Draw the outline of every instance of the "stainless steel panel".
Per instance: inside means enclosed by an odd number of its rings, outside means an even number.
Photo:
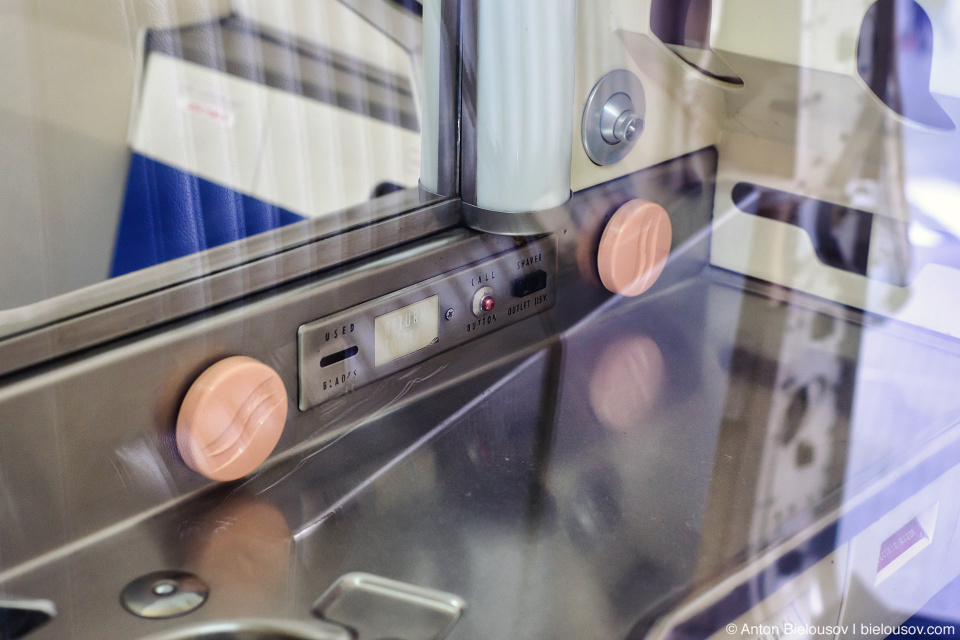
[[[733,414],[732,377],[758,374],[732,370],[730,357],[740,340],[741,317],[765,327],[782,322],[789,310],[763,297],[712,281],[706,274],[632,302],[614,300],[599,313],[567,328],[560,339],[541,342],[534,353],[500,356],[496,370],[455,379],[442,393],[423,395],[394,412],[376,415],[329,446],[300,450],[239,485],[222,486],[132,525],[117,529],[29,570],[0,575],[0,587],[65,603],[62,614],[34,638],[135,638],[236,615],[306,621],[315,599],[347,572],[362,571],[460,595],[470,608],[448,637],[622,638],[657,619],[688,592],[740,562],[728,555],[707,574],[699,566],[712,553],[709,538],[722,532],[709,523],[726,516],[731,528],[752,516],[737,503],[711,504],[711,492],[737,468],[746,470],[760,463],[748,453],[729,459],[723,436],[778,428],[755,413]],[[201,574],[218,596],[187,619],[151,629],[119,610],[104,622],[117,590],[148,567],[175,567]],[[643,374],[629,384],[641,392],[621,400],[635,409],[623,425],[597,401],[597,379],[616,369],[614,360],[642,336],[665,356],[661,380]],[[548,319],[556,310],[438,357],[435,366],[450,369],[457,361],[490,350],[495,341]],[[789,538],[805,525],[789,522],[769,544]],[[827,513],[836,505],[836,484],[821,503]],[[241,548],[253,561],[251,565],[236,562]],[[947,340],[924,348],[941,354]],[[98,589],[78,589],[77,584],[98,584]]]
[[[293,410],[277,453],[263,469],[239,482],[216,486],[189,472],[176,455],[172,435],[177,407],[191,381],[211,363],[227,355],[246,354],[276,367],[293,398],[297,383],[297,328],[305,324],[516,248],[514,239],[453,230],[274,288],[167,325],[6,377],[0,387],[0,423],[5,427],[0,466],[0,590],[56,601],[60,613],[33,638],[142,638],[210,629],[241,614],[247,620],[282,620],[289,625],[317,623],[309,610],[320,594],[344,574],[360,571],[460,595],[470,608],[450,637],[614,637],[663,595],[687,584],[709,470],[661,453],[681,444],[697,460],[709,460],[716,434],[707,426],[722,404],[724,369],[714,361],[730,342],[722,330],[735,320],[741,293],[702,279],[707,245],[697,230],[710,218],[709,163],[685,160],[578,195],[574,222],[558,233],[557,304],[548,310],[301,413]],[[590,250],[594,230],[623,199],[637,196],[658,199],[685,213],[676,226],[677,252],[657,286],[639,301],[623,302],[594,287],[580,257]],[[616,431],[600,425],[587,395],[604,344],[622,333],[646,332],[673,359],[671,385],[647,430]],[[183,620],[145,621],[122,611],[117,597],[132,579],[160,569],[190,570],[211,586],[209,602]],[[723,322],[719,334],[703,335],[700,320],[710,307]],[[671,494],[667,503],[657,478],[668,478]]]
[[[230,620],[211,621],[201,625],[190,625],[173,631],[151,636],[143,640],[351,640],[352,636],[348,630],[335,625],[319,623],[292,622],[288,620],[235,618]]]
[[[6,378],[0,389],[0,423],[4,428],[4,446],[0,451],[0,489],[3,493],[0,538],[10,542],[0,552],[0,567],[7,568],[210,484],[184,468],[175,450],[172,435],[179,405],[190,383],[208,366],[224,356],[245,354],[272,365],[279,373],[290,393],[291,417],[278,447],[279,453],[313,440],[335,437],[335,432],[361,419],[368,412],[391,407],[439,381],[411,383],[395,380],[375,385],[309,414],[295,415],[297,380],[297,327],[319,317],[369,300],[507,249],[513,241],[457,231],[387,254],[360,267],[346,268],[255,296],[208,313],[200,323],[185,321],[74,357],[50,367]],[[308,252],[297,266],[308,267]],[[233,284],[242,289],[245,283],[238,277]],[[38,511],[37,503],[50,506]],[[201,297],[206,288],[198,285]]]
[[[698,257],[678,262],[660,280],[666,288],[699,273],[706,261],[703,243],[688,245],[709,219],[711,191],[701,185],[710,175],[710,151],[576,195],[578,220],[559,235],[561,250],[557,283],[567,283],[551,311],[474,342],[302,414],[296,411],[298,326],[514,248],[512,238],[483,236],[467,231],[451,231],[319,274],[315,260],[338,255],[343,261],[358,254],[367,241],[343,239],[324,255],[305,244],[286,265],[284,255],[251,263],[247,268],[262,272],[263,281],[276,283],[285,273],[314,274],[217,307],[208,312],[160,326],[153,324],[178,310],[164,294],[142,303],[149,330],[0,379],[0,417],[4,444],[0,452],[0,571],[25,571],[45,553],[70,553],[70,546],[129,518],[142,518],[165,505],[173,505],[211,484],[185,469],[175,450],[173,432],[178,406],[192,381],[213,362],[230,355],[247,354],[276,368],[290,393],[290,421],[276,451],[280,457],[333,442],[356,425],[398,410],[424,393],[451,388],[460,380],[482,377],[503,364],[505,358],[517,358],[599,306],[609,295],[592,285],[578,262],[578,253],[590,248],[596,223],[634,193],[686,212],[675,224],[676,242],[685,255]],[[454,220],[457,211],[448,203],[409,218],[394,218],[394,238],[417,236],[425,227]],[[198,306],[208,293],[246,291],[243,269],[219,289],[200,281],[191,284]],[[44,348],[56,353],[59,342],[70,338],[52,330],[37,337]],[[417,419],[425,424],[444,417],[429,412]],[[127,334],[122,308],[115,330]]]

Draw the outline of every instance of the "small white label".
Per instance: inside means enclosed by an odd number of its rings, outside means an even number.
[[[439,295],[431,297],[378,317],[375,320],[375,366],[380,366],[415,352],[437,341],[439,334]]]

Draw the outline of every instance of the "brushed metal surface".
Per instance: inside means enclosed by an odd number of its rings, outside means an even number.
[[[0,420],[4,433],[4,446],[0,451],[0,481],[5,497],[0,537],[9,543],[0,556],[1,570],[210,484],[185,468],[176,451],[173,434],[177,411],[190,383],[213,362],[232,355],[247,355],[276,368],[289,392],[290,417],[276,453],[325,437],[370,413],[397,405],[405,396],[418,392],[423,385],[392,382],[373,385],[339,402],[330,402],[317,414],[296,415],[297,365],[297,327],[321,316],[347,308],[499,252],[512,245],[512,240],[454,231],[357,266],[306,279],[206,313],[202,318],[175,323],[28,373],[8,377],[0,385]],[[55,509],[35,509],[35,504],[54,505]]]
[[[536,332],[531,326],[548,320],[542,315],[439,357],[434,366],[449,369],[465,357],[495,350],[497,367],[469,372],[391,412],[372,415],[328,445],[300,449],[243,483],[219,486],[0,577],[1,589],[62,603],[60,615],[33,635],[35,639],[138,638],[238,617],[307,623],[315,600],[345,574],[360,571],[462,596],[469,608],[449,638],[622,638],[657,619],[684,595],[716,577],[699,569],[711,553],[709,539],[723,530],[705,528],[712,521],[749,522],[755,512],[731,500],[710,505],[716,486],[763,462],[753,451],[728,461],[718,448],[726,432],[779,430],[780,423],[751,412],[737,415],[731,406],[739,383],[773,391],[755,371],[732,368],[730,354],[744,342],[740,314],[759,326],[775,326],[795,310],[700,275],[629,301],[616,298],[556,334]],[[663,381],[641,390],[653,397],[626,427],[608,423],[593,401],[591,382],[625,338],[644,335],[667,357]],[[143,621],[116,609],[116,595],[125,583],[149,567],[177,568],[201,575],[215,593],[204,607],[180,621]],[[714,559],[722,574],[754,554],[741,545],[740,552]],[[892,445],[857,464],[864,471],[887,455],[906,455],[901,445]],[[838,476],[817,507],[833,508],[846,481]],[[774,545],[805,529],[804,521],[786,522],[769,544]],[[510,353],[510,337],[535,348]],[[237,563],[237,549],[245,550],[249,563]],[[889,368],[891,382],[901,373]]]
[[[290,625],[317,624],[310,606],[341,576],[357,570],[464,597],[469,610],[449,637],[615,637],[667,591],[686,585],[695,564],[696,527],[709,479],[707,465],[687,466],[669,452],[672,442],[699,461],[709,460],[716,436],[709,420],[722,410],[723,370],[711,363],[727,343],[702,331],[707,308],[732,322],[742,294],[701,278],[708,255],[703,231],[712,210],[710,151],[576,195],[571,224],[555,234],[560,250],[555,307],[305,412],[293,411],[276,454],[261,471],[239,482],[216,486],[184,468],[171,439],[176,411],[189,383],[211,363],[228,355],[247,354],[276,368],[296,404],[298,326],[512,249],[519,240],[454,229],[280,284],[251,295],[0,379],[0,541],[0,590],[55,602],[60,613],[33,638],[138,638],[191,632],[236,619],[281,620]],[[628,305],[593,285],[580,253],[619,201],[644,196],[683,213],[677,225],[677,254],[655,288]],[[617,434],[599,424],[582,392],[597,365],[598,344],[625,331],[654,334],[684,373],[663,401],[670,410],[645,430]],[[123,611],[117,599],[124,586],[137,577],[156,570],[190,570],[210,585],[212,595],[202,608],[177,621],[145,621]],[[657,478],[667,478],[683,500],[664,502]],[[643,516],[630,505],[645,504]]]
[[[760,567],[757,598],[787,582],[840,539],[811,536],[817,526],[854,503],[853,527],[866,527],[921,485],[960,465],[960,398],[916,386],[917,371],[950,380],[960,375],[960,346],[954,340],[868,319],[835,304],[769,290],[708,268],[713,155],[709,150],[574,196],[571,225],[555,234],[559,249],[556,305],[548,310],[302,413],[294,411],[277,454],[256,474],[235,483],[209,484],[185,469],[171,445],[173,417],[189,382],[212,361],[242,352],[274,366],[291,390],[296,388],[296,330],[300,325],[506,251],[518,241],[455,229],[358,260],[68,358],[6,377],[0,384],[0,592],[56,603],[57,616],[31,634],[31,640],[343,638],[343,628],[314,618],[314,602],[345,576],[359,572],[461,597],[468,608],[449,635],[452,640],[499,638],[641,638],[666,614],[749,564]],[[649,292],[634,299],[612,298],[596,286],[588,257],[607,218],[623,201],[637,197],[659,201],[674,218],[675,247],[662,276]],[[770,477],[806,464],[789,447],[800,423],[785,401],[812,367],[815,374],[838,372],[819,402],[808,394],[803,418],[833,434],[814,453],[825,469],[797,487],[808,501],[791,515],[762,500]],[[130,580],[157,570],[190,571],[211,586],[205,606],[177,620],[145,620],[123,611],[118,596]],[[944,492],[943,526],[956,524],[960,502]],[[890,489],[877,504],[860,500],[876,483]],[[919,461],[915,473],[887,482],[904,461]],[[780,550],[800,551],[795,567],[775,561]]]
[[[560,306],[539,319],[523,321],[493,340],[483,339],[302,414],[296,409],[298,326],[515,247],[514,238],[481,235],[465,230],[449,231],[317,274],[317,250],[305,245],[283,272],[284,254],[251,265],[265,282],[277,282],[285,273],[312,274],[188,317],[0,379],[0,418],[4,446],[0,448],[0,573],[52,553],[69,553],[70,546],[132,518],[143,519],[157,510],[177,504],[211,484],[185,468],[177,453],[173,436],[177,411],[190,383],[212,363],[232,355],[248,355],[277,369],[289,393],[290,419],[275,454],[281,456],[330,443],[360,423],[397,411],[422,394],[450,387],[460,379],[485,375],[507,359],[529,351],[601,304],[608,294],[590,283],[577,260],[584,246],[589,251],[593,229],[624,200],[645,196],[686,212],[675,225],[678,248],[709,224],[712,190],[702,185],[711,179],[714,154],[710,150],[576,195],[575,219],[568,233],[559,232],[560,261],[557,279]],[[422,216],[435,216],[441,225],[457,215],[447,202],[430,213],[394,220],[396,236],[420,235]],[[702,271],[706,254],[678,263],[660,281],[666,288]],[[327,258],[338,265],[374,239],[368,234],[365,240],[334,239]],[[157,322],[178,298],[161,296],[144,305],[145,322]],[[200,308],[215,297],[218,288],[208,279],[196,281],[190,302]],[[237,293],[247,291],[249,274],[231,273],[222,286]],[[56,334],[46,334],[44,348],[56,349]]]

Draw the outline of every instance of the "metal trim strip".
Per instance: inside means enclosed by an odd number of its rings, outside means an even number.
[[[440,57],[440,98],[438,148],[438,192],[446,196],[456,196],[459,184],[460,156],[460,121],[461,99],[460,72],[460,40],[461,18],[459,0],[444,0],[441,6],[442,36],[442,46],[447,55]]]
[[[465,204],[477,205],[477,126],[478,18],[478,0],[463,0],[461,12],[460,113],[460,184],[461,198]]]

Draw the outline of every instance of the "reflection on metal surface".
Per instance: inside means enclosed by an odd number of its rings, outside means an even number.
[[[612,429],[641,429],[646,415],[659,398],[665,379],[664,361],[662,353],[655,342],[648,336],[635,336],[620,339],[607,346],[596,362],[590,384],[590,405],[601,423]]]
[[[457,596],[368,574],[352,573],[342,577],[324,593],[313,608],[314,613],[326,620],[344,625],[355,632],[358,640],[441,640],[449,633],[464,611],[466,603]]]
[[[288,573],[293,557],[293,539],[287,520],[277,506],[268,501],[241,493],[229,497],[220,505],[189,523],[183,534],[184,564],[213,584],[227,587],[231,590],[237,610],[247,610],[265,598],[281,594],[287,584]]]
[[[188,614],[202,606],[209,596],[209,588],[205,582],[190,572],[169,570],[156,572],[142,576],[129,583],[123,590],[119,599],[126,610],[135,615],[145,618],[172,618]]]
[[[840,206],[818,200],[746,183],[738,183],[733,190],[732,197],[738,208],[747,213],[797,226],[807,232],[819,259],[826,265],[861,275],[867,275],[871,238],[873,215],[867,212]]]
[[[599,276],[597,261],[600,240],[606,224],[612,215],[626,200],[626,196],[619,194],[604,194],[591,199],[584,203],[579,212],[579,222],[580,227],[575,254],[579,278],[599,289],[604,288]]]

